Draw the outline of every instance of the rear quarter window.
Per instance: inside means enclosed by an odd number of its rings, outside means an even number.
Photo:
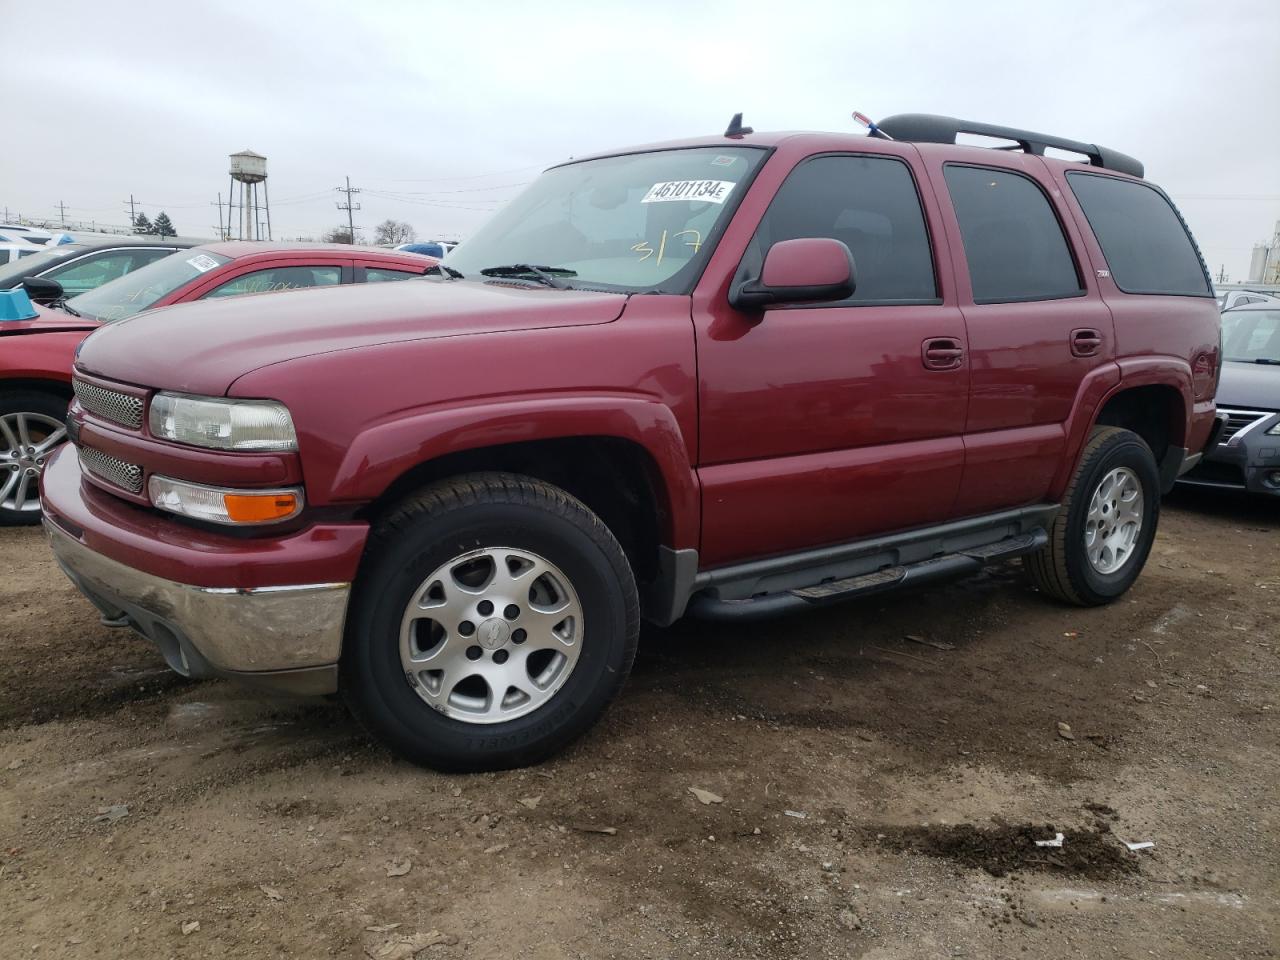
[[[1161,192],[1147,184],[1099,175],[1072,172],[1067,175],[1068,182],[1101,248],[1117,287],[1125,293],[1194,296],[1211,296],[1211,290],[1205,268],[1192,239],[1180,216]]]

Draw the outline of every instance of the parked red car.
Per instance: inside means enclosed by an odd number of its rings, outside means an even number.
[[[167,256],[54,307],[38,307],[38,320],[0,323],[0,485],[0,526],[39,522],[38,477],[50,452],[66,437],[62,424],[71,395],[72,357],[83,338],[103,324],[125,319],[142,311],[179,303],[252,293],[403,279],[421,276],[437,262],[431,258],[388,249],[334,244],[296,244],[253,242],[223,242],[194,247]],[[60,295],[56,282],[43,280],[32,282],[52,300]]]
[[[98,331],[77,357],[72,446],[57,452],[42,478],[46,530],[61,566],[109,620],[152,638],[173,668],[189,676],[237,675],[287,690],[342,694],[364,724],[408,758],[448,769],[487,769],[538,761],[589,728],[620,689],[633,662],[641,617],[664,625],[685,614],[743,621],[973,572],[986,563],[1019,556],[1043,595],[1086,607],[1120,598],[1141,572],[1156,533],[1161,493],[1200,458],[1215,429],[1220,325],[1206,269],[1178,212],[1135,160],[1090,143],[911,114],[883,122],[888,138],[742,131],[579,159],[551,169],[441,262],[442,278],[362,290],[190,305]],[[960,132],[1003,138],[1013,150],[956,145]],[[1047,147],[1075,152],[1083,163],[1043,156]]]

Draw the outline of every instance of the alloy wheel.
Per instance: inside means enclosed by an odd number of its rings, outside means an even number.
[[[55,418],[40,413],[20,411],[0,416],[0,509],[23,512],[39,510],[39,477],[48,458],[56,447],[66,439],[66,427]]]
[[[437,568],[415,591],[401,621],[400,654],[407,681],[424,702],[447,717],[471,723],[487,724],[510,721],[534,711],[554,697],[578,663],[583,635],[583,609],[572,583],[556,565],[528,550],[502,547],[465,552]]]

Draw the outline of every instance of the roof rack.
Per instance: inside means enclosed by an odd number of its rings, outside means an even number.
[[[901,114],[889,117],[878,124],[878,128],[894,140],[920,142],[955,144],[960,133],[992,137],[1015,141],[1027,154],[1043,155],[1047,146],[1081,154],[1087,157],[1091,165],[1143,178],[1145,169],[1141,162],[1122,153],[1101,146],[1013,128],[928,114]]]

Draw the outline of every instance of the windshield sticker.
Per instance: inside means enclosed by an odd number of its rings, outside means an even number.
[[[712,180],[684,180],[655,183],[639,202],[646,203],[677,201],[695,201],[721,204],[725,201],[736,184],[732,181]]]
[[[186,262],[201,273],[204,273],[218,266],[218,262],[212,258],[204,254],[200,254],[190,258]]]
[[[729,155],[718,155],[712,159],[711,164],[718,166],[731,166],[735,162],[736,157]]]

